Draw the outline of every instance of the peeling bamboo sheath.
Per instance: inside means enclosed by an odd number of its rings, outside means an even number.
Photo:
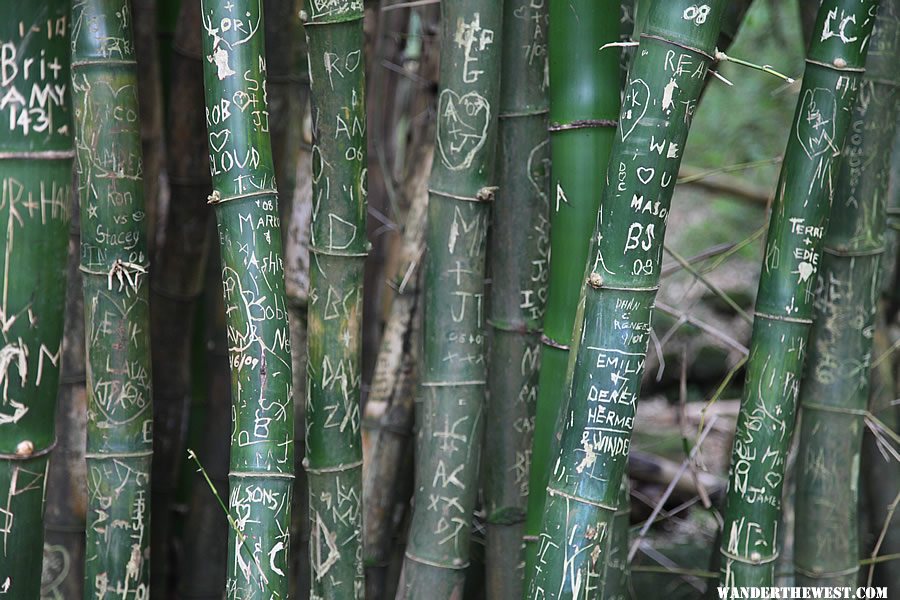
[[[824,277],[822,253],[839,154],[849,129],[874,21],[877,0],[825,0],[820,8],[807,60],[807,65],[773,206],[759,287],[744,393],[735,435],[721,549],[722,557],[721,584],[731,586],[772,586],[779,545],[778,536],[785,462],[793,430],[797,398],[812,320],[817,278]]]
[[[40,592],[44,497],[49,456],[56,444],[54,420],[59,374],[65,300],[65,276],[71,189],[72,145],[69,74],[68,3],[60,0],[17,6],[0,25],[0,43],[3,47],[3,78],[0,94],[3,100],[0,116],[0,240],[5,253],[0,267],[0,482],[0,522],[0,587],[12,597],[37,598]],[[46,93],[43,103],[37,98],[37,92]]]
[[[650,331],[650,321],[660,276],[663,242],[670,203],[692,116],[701,94],[727,2],[722,0],[702,4],[682,0],[652,3],[625,87],[620,115],[590,251],[572,341],[571,387],[565,395],[559,421],[560,441],[547,491],[542,529],[538,540],[534,577],[526,597],[534,599],[597,598],[602,592],[602,579],[610,550],[607,539],[614,520],[625,469]]]
[[[486,378],[484,292],[486,233],[496,182],[493,176],[499,105],[499,74],[501,43],[502,3],[485,0],[462,0],[441,4],[442,43],[435,154],[429,185],[430,191],[426,240],[422,404],[418,422],[415,506],[397,598],[448,598],[462,594],[468,560],[471,520],[477,493]]]
[[[528,481],[539,368],[540,340],[549,269],[549,215],[548,210],[549,162],[547,76],[547,3],[528,0],[504,1],[497,165],[498,188],[492,208],[491,263],[491,345],[487,378],[486,430],[481,480],[488,526],[486,558],[487,596],[496,600],[509,599],[521,600],[524,580],[523,537],[528,494]]]
[[[287,598],[289,585],[290,511],[294,463],[294,419],[290,338],[285,296],[278,203],[269,135],[269,114],[265,95],[266,75],[262,2],[254,0],[234,0],[225,3],[204,0],[201,5],[203,63],[210,167],[222,262],[229,358],[232,376],[232,428],[229,483],[229,510],[240,531],[230,531],[226,597],[240,600]]]
[[[362,0],[342,0],[326,5],[328,9],[317,13],[316,3],[308,3],[304,23],[309,48],[310,92],[313,128],[313,200],[310,245],[310,286],[308,307],[306,453],[304,463],[309,483],[311,597],[330,599],[363,598],[365,589],[362,556],[362,448],[360,426],[360,395],[363,300],[363,268],[369,245],[366,236],[366,124],[363,11]]]
[[[798,473],[805,474],[797,480],[794,568],[799,586],[855,586],[859,569],[858,496],[860,453],[869,393],[869,368],[872,362],[873,338],[884,267],[887,192],[897,115],[900,49],[900,1],[882,0],[871,38],[864,77],[860,85],[860,98],[853,108],[848,137],[836,181],[833,213],[824,243],[821,272],[817,275],[814,324],[810,335],[809,352],[799,399],[803,412],[799,434]]]
[[[525,533],[525,557],[524,584],[526,591],[534,574],[547,485],[554,460],[558,418],[565,388],[572,334],[580,291],[584,280],[590,240],[595,222],[620,106],[621,81],[620,56],[615,50],[597,52],[599,46],[617,41],[621,34],[618,19],[610,19],[608,15],[620,13],[620,2],[611,0],[575,0],[574,2],[549,2],[549,59],[548,70],[550,90],[549,136],[552,161],[549,196],[550,246],[548,289],[543,326],[540,372],[535,414]]]
[[[149,331],[147,231],[143,195],[143,174],[136,66],[129,4],[123,0],[90,0],[74,3],[72,11],[72,81],[81,220],[81,265],[84,284],[86,355],[88,404],[87,447],[88,510],[86,527],[85,598],[105,595],[108,589],[133,590],[136,595],[146,595],[149,587],[150,490],[149,485],[152,450],[152,417]]]

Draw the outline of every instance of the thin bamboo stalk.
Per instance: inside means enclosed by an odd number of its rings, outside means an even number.
[[[173,555],[172,514],[180,468],[185,455],[185,442],[194,368],[192,361],[193,333],[198,300],[203,291],[207,259],[211,238],[211,213],[206,203],[211,187],[205,136],[206,128],[201,56],[200,2],[184,1],[181,6],[172,47],[170,91],[177,101],[169,105],[166,141],[167,149],[156,152],[167,158],[169,193],[168,207],[159,226],[165,235],[160,236],[154,257],[154,272],[151,284],[151,327],[154,382],[154,442],[152,515],[153,533],[152,554],[154,558],[151,597],[163,600],[172,596],[170,571],[175,568]],[[144,149],[152,145],[145,136]]]
[[[808,52],[807,65],[772,210],[757,300],[745,388],[735,434],[721,548],[722,559],[720,583],[727,586],[772,586],[778,553],[778,539],[785,461],[793,430],[796,403],[812,318],[816,276],[820,269],[822,247],[831,203],[836,156],[844,144],[859,87],[877,2],[870,0],[824,0],[820,10],[813,40]]]
[[[281,237],[277,195],[269,136],[269,116],[266,100],[266,72],[262,0],[234,0],[224,3],[206,0],[201,3],[202,41],[210,167],[214,188],[209,202],[215,205],[221,254],[232,386],[232,427],[229,484],[229,513],[237,525],[229,537],[227,597],[232,599],[287,598],[289,582],[290,517],[294,464],[294,417],[290,337],[284,289]]]
[[[493,206],[490,255],[491,288],[490,307],[491,345],[489,359],[482,483],[487,523],[486,552],[486,583],[488,598],[521,598],[524,589],[524,532],[540,360],[541,330],[549,276],[550,230],[548,197],[550,172],[547,81],[547,3],[528,0],[504,1],[497,178],[499,187]]]
[[[702,91],[727,1],[721,0],[699,6],[686,0],[652,3],[629,75],[607,175],[608,186],[603,190],[572,341],[571,386],[560,386],[564,407],[559,418],[559,449],[548,487],[536,569],[527,598],[596,598],[602,593],[601,578],[607,562],[607,539],[615,513],[626,462],[649,337],[651,315],[659,281],[665,228],[673,190],[693,112]]]
[[[799,434],[798,473],[796,499],[794,568],[798,586],[855,586],[858,573],[858,505],[860,451],[869,396],[869,372],[872,361],[873,341],[885,252],[886,202],[898,102],[900,46],[900,1],[882,0],[871,39],[865,74],[851,120],[849,140],[844,148],[835,187],[835,203],[824,246],[821,269],[817,277],[814,324],[810,335],[809,352],[799,398],[803,413]]]
[[[423,402],[417,415],[416,486],[414,510],[397,598],[448,598],[462,595],[469,558],[471,522],[477,491],[486,377],[483,314],[486,237],[491,201],[494,195],[493,156],[497,135],[502,4],[486,0],[464,0],[441,4],[442,38],[435,155],[429,185],[428,221],[426,239],[423,364],[421,378]]]
[[[395,506],[409,500],[399,496],[403,475],[412,476],[412,468],[404,469],[410,452],[419,374],[418,365],[421,356],[422,268],[428,199],[428,175],[432,165],[434,126],[425,126],[431,133],[428,143],[420,144],[411,160],[420,167],[413,169],[403,191],[413,197],[403,232],[400,267],[393,282],[396,288],[389,318],[384,332],[366,407],[366,413],[378,402],[383,412],[377,416],[377,425],[369,433],[369,446],[365,458],[363,495],[365,499],[365,549],[367,597],[383,597],[395,528]]]
[[[0,118],[0,219],[3,223],[0,244],[4,249],[0,275],[0,486],[2,523],[0,534],[0,593],[25,599],[40,595],[45,489],[49,457],[56,443],[55,418],[66,288],[65,279],[71,186],[72,148],[68,35],[70,23],[67,2],[49,1],[6,6],[0,32],[0,52],[3,58]]]
[[[606,184],[604,176],[614,138],[622,86],[620,59],[613,50],[598,52],[599,46],[617,41],[621,35],[619,20],[609,18],[620,10],[619,3],[613,1],[575,0],[571,2],[550,1],[549,51],[551,183],[550,198],[551,245],[547,301],[544,319],[538,394],[534,427],[525,533],[525,590],[534,576],[547,486],[555,452],[555,440],[561,400],[560,391],[566,387],[566,374],[579,294],[601,193]]]
[[[77,0],[72,6],[72,79],[81,220],[81,265],[84,287],[88,406],[87,447],[88,507],[86,541],[85,598],[96,598],[111,590],[131,590],[143,597],[149,592],[149,539],[150,473],[152,450],[152,408],[148,292],[149,261],[143,195],[141,141],[138,104],[137,75],[129,6],[125,0]]]
[[[311,596],[321,598],[363,598],[364,592],[362,553],[362,453],[360,429],[360,395],[362,332],[363,270],[369,244],[366,238],[366,114],[363,52],[363,6],[360,0],[341,0],[322,7],[309,3],[304,25],[308,43],[313,131],[313,200],[310,245],[310,301],[308,312],[306,443],[305,464],[309,485]]]

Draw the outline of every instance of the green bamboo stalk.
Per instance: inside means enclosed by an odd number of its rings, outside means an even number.
[[[309,484],[311,596],[321,598],[363,598],[364,592],[361,527],[362,461],[360,418],[361,341],[363,268],[369,246],[366,236],[366,142],[365,65],[363,59],[363,6],[360,0],[341,0],[321,7],[308,3],[305,22],[310,66],[310,93],[313,124],[313,203],[310,245],[310,302],[308,306],[306,468]]]
[[[559,450],[547,491],[537,564],[527,598],[597,598],[602,592],[601,579],[607,560],[607,536],[615,515],[626,462],[649,337],[651,314],[659,282],[664,233],[672,194],[693,112],[702,90],[727,2],[722,0],[701,5],[681,0],[653,3],[629,75],[607,175],[608,185],[603,191],[575,325],[569,390],[560,385],[566,403],[560,417]]]
[[[530,0],[509,0],[504,2],[497,177],[499,187],[493,206],[490,258],[492,279],[490,306],[491,345],[489,359],[482,483],[487,523],[486,550],[486,585],[489,598],[522,598],[524,579],[524,524],[528,500],[530,463],[538,385],[541,327],[547,293],[549,253],[549,164],[547,74],[547,3]]]
[[[799,398],[803,413],[799,435],[798,472],[804,474],[797,480],[794,567],[798,586],[854,586],[857,580],[859,544],[858,512],[860,451],[869,396],[869,375],[885,250],[887,186],[896,121],[900,72],[896,67],[900,58],[900,0],[882,0],[870,43],[866,72],[852,116],[849,138],[844,149],[835,187],[835,205],[824,244],[822,264],[816,283],[815,315],[809,343],[809,356]]]
[[[494,191],[493,156],[497,134],[502,3],[485,0],[462,0],[441,4],[442,27],[436,147],[429,185],[428,221],[426,238],[423,364],[421,378],[423,402],[417,415],[416,485],[414,510],[397,598],[448,598],[462,595],[469,558],[471,522],[477,492],[486,378],[483,316],[486,233]]]
[[[722,540],[721,584],[728,586],[772,586],[778,551],[777,527],[780,519],[785,460],[794,425],[794,415],[809,331],[812,323],[816,274],[820,271],[821,253],[832,195],[835,161],[844,143],[860,83],[877,0],[826,0],[821,6],[807,61],[807,65],[771,216],[758,295],[745,387],[734,442]]]
[[[0,218],[3,224],[0,242],[4,249],[0,282],[0,495],[0,593],[19,598],[36,598],[40,592],[44,499],[49,456],[56,442],[54,419],[58,387],[66,287],[66,261],[73,159],[70,104],[68,35],[70,24],[68,4],[59,0],[6,5],[0,32],[0,99]]]
[[[601,194],[605,186],[605,170],[615,134],[616,118],[620,109],[621,79],[620,56],[613,50],[599,51],[599,46],[617,41],[621,34],[619,20],[610,18],[620,10],[619,1],[574,0],[568,3],[555,0],[550,3],[549,49],[551,182],[550,197],[551,244],[548,290],[544,320],[538,394],[534,427],[525,533],[525,590],[534,576],[547,486],[555,452],[555,436],[561,401],[560,391],[565,387],[567,366],[580,289]]]
[[[88,508],[86,538],[85,599],[105,595],[107,590],[133,590],[136,595],[147,595],[149,582],[149,538],[150,472],[152,449],[152,414],[148,292],[149,262],[143,196],[141,149],[136,66],[128,3],[124,0],[77,0],[72,7],[72,78],[81,220],[81,269],[84,281],[88,413],[87,446]]]
[[[269,133],[269,116],[266,100],[266,71],[262,6],[259,0],[233,0],[225,3],[202,0],[204,76],[210,166],[213,185],[210,203],[215,205],[221,254],[232,386],[232,426],[229,483],[229,513],[239,526],[229,535],[227,597],[232,599],[287,598],[289,583],[290,515],[294,465],[294,421],[290,338],[284,288],[280,223]]]

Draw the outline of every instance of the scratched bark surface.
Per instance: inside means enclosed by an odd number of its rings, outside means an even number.
[[[873,339],[884,268],[887,195],[898,100],[900,45],[900,1],[882,0],[872,35],[866,66],[835,185],[833,213],[825,240],[821,266],[815,286],[814,319],[800,400],[803,416],[799,433],[798,472],[806,474],[797,481],[794,567],[798,586],[854,586],[858,576],[859,535],[858,528],[859,467],[862,437],[865,429],[864,413],[869,401],[869,373],[873,358]]]
[[[561,398],[559,391],[565,387],[570,344],[580,290],[587,262],[590,239],[595,222],[620,105],[621,77],[620,56],[614,51],[597,52],[599,46],[618,41],[621,34],[620,22],[608,16],[619,12],[619,3],[611,0],[578,0],[570,3],[550,2],[549,51],[551,184],[549,193],[550,243],[548,294],[544,319],[538,393],[534,426],[525,535],[525,590],[534,574],[547,485],[555,451],[557,424]]]
[[[229,485],[229,511],[237,526],[229,532],[226,596],[235,600],[286,598],[288,594],[291,495],[294,466],[294,420],[290,339],[285,299],[279,212],[269,136],[269,115],[266,100],[266,70],[261,0],[235,0],[223,3],[205,0],[201,5],[204,80],[210,169],[214,186],[210,202],[215,205],[221,254],[230,368],[232,376],[232,422]]]
[[[441,5],[442,38],[435,155],[430,179],[425,268],[425,293],[423,331],[422,403],[418,418],[414,511],[397,598],[461,598],[469,555],[471,519],[477,493],[486,378],[484,335],[484,284],[486,235],[495,183],[493,175],[499,101],[499,75],[502,3],[480,0],[465,0]]]
[[[547,75],[547,3],[530,0],[512,0],[504,2],[497,166],[498,189],[493,206],[490,259],[492,279],[489,323],[492,329],[489,364],[482,483],[487,522],[486,585],[490,598],[522,598],[524,576],[523,534],[529,487],[528,482],[538,383],[541,328],[547,293],[550,225],[548,207],[549,161]]]
[[[607,536],[614,517],[624,473],[649,336],[652,309],[658,287],[664,233],[672,194],[692,116],[703,87],[727,2],[723,0],[700,5],[685,0],[652,4],[626,86],[607,176],[608,185],[603,191],[573,337],[572,388],[560,387],[564,408],[561,415],[560,447],[549,482],[534,577],[527,598],[598,598],[602,592],[602,576],[607,559]]]
[[[0,596],[35,598],[40,592],[44,498],[49,456],[55,444],[54,416],[59,373],[65,299],[66,262],[71,186],[72,147],[68,35],[70,26],[68,4],[60,0],[24,5],[9,13],[0,28],[0,52],[4,61],[0,86],[0,218],[3,222],[0,244],[4,247],[0,284],[0,447]]]
[[[88,402],[87,447],[88,510],[86,527],[85,598],[105,597],[106,593],[147,595],[149,582],[149,485],[152,448],[152,415],[149,335],[147,234],[143,200],[141,143],[131,14],[124,0],[77,0],[72,7],[72,81],[81,219],[81,269],[84,279],[86,354]]]
[[[733,447],[721,551],[720,583],[730,586],[772,586],[779,545],[778,539],[785,461],[793,430],[797,398],[812,320],[817,280],[822,273],[822,248],[832,200],[836,163],[849,129],[862,74],[877,3],[872,0],[826,0],[821,6],[809,51],[805,72],[771,215],[758,294],[745,387]]]
[[[362,550],[362,447],[360,429],[361,336],[363,268],[369,245],[366,236],[366,144],[365,65],[363,59],[363,8],[360,0],[342,0],[334,3],[309,3],[305,25],[308,43],[313,131],[312,169],[313,199],[310,250],[307,383],[308,387],[305,466],[309,482],[311,597],[326,599],[364,597]]]

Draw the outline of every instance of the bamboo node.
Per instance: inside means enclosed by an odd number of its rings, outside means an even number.
[[[34,443],[29,440],[22,440],[16,447],[15,455],[19,457],[24,458],[30,457],[34,451]]]
[[[595,289],[599,289],[603,284],[603,280],[601,276],[597,272],[592,272],[588,279],[588,284]]]
[[[843,68],[847,67],[847,61],[844,59],[840,57],[834,59],[833,64],[835,67],[839,68]]]
[[[217,190],[215,190],[209,195],[207,200],[208,204],[218,204],[221,200],[221,193]]]
[[[494,200],[495,193],[499,188],[496,186],[487,186],[480,189],[479,190],[476,195],[477,200],[480,201],[489,202]]]

